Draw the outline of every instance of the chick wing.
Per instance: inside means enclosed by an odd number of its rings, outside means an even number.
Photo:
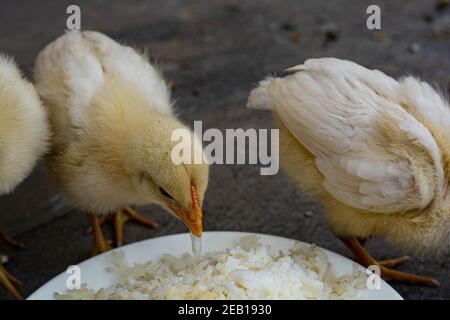
[[[414,116],[414,112],[407,112],[418,109],[423,113],[430,113],[420,101],[409,99],[405,93],[405,84],[412,80],[405,79],[399,82],[376,70],[369,70],[352,62],[329,58],[307,60],[304,64],[288,69],[296,73],[283,78],[267,78],[250,94],[248,106],[273,109],[293,135],[315,158],[315,163],[324,178],[323,185],[328,192],[342,202],[350,206],[375,212],[397,212],[423,208],[440,199],[446,186],[441,151],[435,139],[428,128]],[[434,100],[439,96],[429,85],[426,90],[432,90]],[[448,109],[441,108],[447,119],[450,115]]]

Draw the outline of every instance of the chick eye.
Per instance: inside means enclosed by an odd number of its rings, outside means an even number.
[[[173,197],[166,191],[161,187],[159,187],[159,190],[162,196],[167,197],[165,198],[173,199]]]

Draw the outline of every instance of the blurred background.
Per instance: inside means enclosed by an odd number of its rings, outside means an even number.
[[[253,112],[245,108],[248,93],[260,79],[269,74],[283,74],[283,69],[303,62],[306,58],[329,56],[352,60],[367,67],[379,69],[392,76],[412,74],[441,87],[445,93],[450,91],[450,6],[447,0],[374,1],[346,0],[323,1],[313,0],[274,1],[246,0],[183,1],[179,0],[143,1],[30,1],[1,0],[0,5],[0,51],[13,55],[29,78],[35,58],[42,47],[65,31],[68,4],[80,5],[82,29],[98,30],[124,43],[146,49],[160,65],[167,80],[172,84],[176,108],[185,122],[192,126],[194,120],[203,120],[203,128],[274,128],[269,112]],[[21,291],[26,297],[54,276],[66,270],[67,266],[87,259],[92,239],[86,234],[87,220],[83,214],[69,205],[48,176],[45,164],[41,163],[34,172],[15,192],[0,198],[0,226],[28,247],[24,250],[15,252],[0,242],[0,251],[11,256],[6,268],[23,282]],[[204,230],[229,230],[258,232],[288,237],[314,243],[347,256],[350,254],[326,227],[320,206],[300,194],[281,173],[275,176],[260,176],[258,165],[214,165],[211,169],[210,183],[204,206]],[[448,270],[450,259],[448,255],[438,260],[415,259],[400,269],[438,278],[443,286],[437,289],[401,284],[392,284],[407,299],[450,299],[450,282]],[[159,224],[158,229],[150,230],[130,224],[125,230],[125,243],[163,235],[185,232],[183,225],[157,207],[147,207],[139,210]],[[366,9],[371,3],[381,6],[381,31],[371,31],[366,28]],[[401,254],[378,239],[368,242],[369,253],[378,258],[389,258]],[[0,288],[0,299],[8,299],[6,291]],[[108,238],[112,234],[106,225],[104,231]]]

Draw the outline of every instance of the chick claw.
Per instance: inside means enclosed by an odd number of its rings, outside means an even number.
[[[107,240],[99,241],[94,240],[94,244],[92,248],[90,253],[91,257],[101,254],[108,251],[112,249],[112,242],[111,240]]]
[[[385,260],[379,261],[378,263],[379,265],[389,269],[394,268],[398,266],[402,265],[410,261],[411,261],[411,257],[407,256],[401,256],[401,257]]]
[[[10,295],[16,299],[21,300],[23,299],[22,295],[19,292],[15,287],[16,286],[20,286],[21,282],[14,277],[5,270],[1,264],[0,265],[0,284],[4,286],[10,294]]]
[[[94,256],[100,254],[109,250],[112,248],[111,244],[112,244],[110,240],[106,240],[104,239],[100,224],[99,219],[98,217],[92,214],[89,215],[89,220],[91,225],[93,236],[93,246],[91,252],[91,256]]]
[[[361,243],[358,239],[346,239],[340,238],[343,242],[352,252],[356,261],[367,268],[371,265],[378,265],[380,268],[381,276],[384,280],[389,281],[405,282],[415,284],[425,285],[433,287],[437,287],[441,284],[436,280],[432,278],[394,270],[391,269],[410,261],[410,257],[404,256],[398,258],[381,261],[378,262],[369,255]]]

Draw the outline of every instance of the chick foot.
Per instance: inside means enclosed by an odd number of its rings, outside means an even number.
[[[21,284],[22,283],[6,271],[2,265],[1,263],[0,265],[0,285],[3,285],[7,290],[12,297],[19,300],[22,300],[23,298],[22,296],[16,288],[15,286],[20,286]]]
[[[93,246],[91,250],[91,256],[94,256],[102,253],[107,251],[111,249],[111,242],[110,240],[106,240],[104,239],[100,224],[99,219],[98,217],[92,214],[89,215],[89,220],[91,225],[93,237]]]
[[[436,280],[432,278],[398,271],[392,269],[409,261],[410,261],[410,257],[406,256],[382,261],[377,261],[369,255],[359,240],[354,238],[350,239],[344,239],[340,238],[343,242],[352,252],[356,261],[365,267],[368,267],[372,265],[379,265],[381,276],[384,280],[389,281],[405,282],[415,284],[425,285],[433,287],[437,287],[441,284]]]
[[[103,225],[104,223],[112,220],[114,228],[115,246],[118,247],[123,244],[123,228],[125,223],[130,220],[143,225],[149,228],[154,228],[158,225],[150,219],[144,217],[132,209],[126,206],[126,208],[119,210],[113,214],[105,215],[101,215],[97,217],[97,219],[99,226]],[[89,234],[93,233],[93,225],[91,222],[91,226],[87,229],[86,233]]]
[[[0,285],[4,286],[10,294],[10,295],[16,299],[24,299],[15,287],[21,285],[20,281],[7,272],[2,265],[3,264],[9,262],[9,257],[4,254],[0,254]],[[10,246],[17,250],[20,249],[24,249],[25,247],[24,245],[18,242],[12,238],[0,229],[0,240]]]
[[[128,221],[132,221],[145,226],[149,228],[156,228],[157,224],[151,220],[144,217],[132,209],[127,207],[123,209],[118,211],[114,215],[114,226],[115,242],[116,246],[121,246],[123,243],[123,228],[124,224]]]

